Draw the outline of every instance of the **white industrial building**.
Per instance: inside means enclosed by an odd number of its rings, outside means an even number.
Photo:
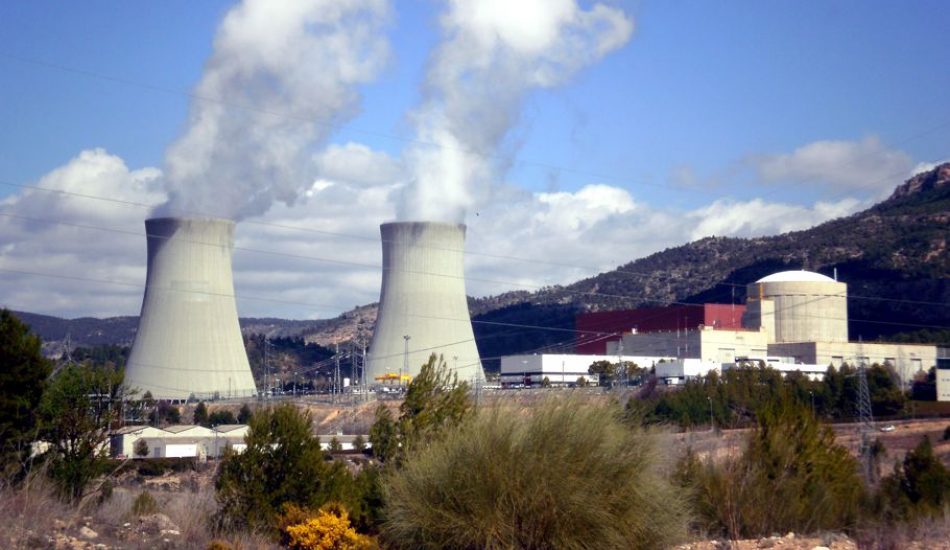
[[[110,435],[110,455],[119,458],[194,458],[203,459],[222,456],[227,449],[242,453],[246,446],[244,439],[248,431],[248,425],[220,425],[211,429],[195,425],[173,425],[162,428],[147,426],[128,426],[120,429]],[[134,450],[141,439],[149,448],[146,456],[138,456]]]
[[[597,376],[589,374],[589,369],[592,364],[599,361],[606,361],[616,364],[618,360],[618,355],[535,354],[525,354],[501,357],[500,383],[504,386],[541,385],[546,377],[549,383],[556,386],[572,386],[582,377],[593,385],[598,382]],[[665,356],[640,356],[624,355],[620,357],[624,363],[632,363],[647,369],[661,361],[670,361],[673,357]]]
[[[464,252],[465,226],[461,224],[426,222],[396,222],[381,225],[383,268],[379,309],[368,357],[367,381],[392,375],[416,375],[432,354],[440,355],[462,382],[483,379],[482,367],[469,314],[464,276]]]
[[[938,350],[938,356],[936,360],[936,379],[937,401],[950,401],[950,347],[940,347]]]
[[[625,352],[638,355],[671,355],[685,361],[677,365],[665,365],[664,369],[675,382],[715,364],[734,365],[744,359],[767,362],[772,367],[785,372],[798,370],[813,378],[825,372],[828,366],[871,364],[890,365],[907,385],[918,372],[927,370],[936,364],[937,347],[932,345],[848,342],[847,288],[845,284],[821,274],[805,271],[787,271],[770,275],[748,285],[746,309],[742,319],[743,330],[723,330],[701,325],[683,330],[647,333],[633,331],[623,334],[620,341],[608,342],[607,354],[617,352],[621,341]]]
[[[234,294],[231,259],[233,243],[234,221],[209,218],[155,218],[146,221],[148,257],[146,285],[138,328],[126,367],[125,385],[142,395],[148,391],[155,399],[185,399],[192,397],[203,399],[253,396],[257,393],[240,330]]]

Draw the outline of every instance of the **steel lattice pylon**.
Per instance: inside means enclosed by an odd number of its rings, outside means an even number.
[[[857,409],[860,425],[860,432],[861,436],[860,445],[860,454],[866,480],[869,484],[873,482],[875,476],[873,474],[873,458],[871,455],[871,435],[874,431],[873,424],[873,417],[870,397],[866,374],[867,366],[863,361],[858,367],[857,377],[858,379],[858,394]]]

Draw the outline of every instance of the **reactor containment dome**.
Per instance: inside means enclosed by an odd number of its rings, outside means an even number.
[[[464,251],[465,225],[433,222],[396,222],[381,225],[383,268],[379,310],[368,357],[367,379],[369,383],[388,374],[407,374],[415,376],[433,353],[443,358],[448,368],[457,374],[458,380],[471,382],[483,379],[482,368],[469,315],[464,277]]]
[[[848,342],[847,285],[822,274],[802,270],[798,271],[786,271],[772,274],[748,285],[746,313],[742,323],[749,328],[763,328],[770,333],[769,343],[820,342]]]
[[[239,326],[232,277],[232,257],[234,221],[210,218],[155,218],[146,220],[148,258],[146,286],[138,328],[126,368],[125,383],[127,388],[150,393],[155,399],[220,398],[253,396],[257,393]]]

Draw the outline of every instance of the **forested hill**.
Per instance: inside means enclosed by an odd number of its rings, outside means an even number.
[[[559,344],[565,349],[572,348],[574,320],[576,312],[621,309],[678,302],[742,302],[745,297],[745,285],[775,271],[805,268],[831,275],[837,267],[839,279],[849,284],[849,309],[851,338],[872,339],[929,327],[950,327],[950,252],[946,249],[950,228],[950,162],[900,184],[888,199],[864,211],[845,218],[833,220],[807,230],[753,239],[713,237],[671,248],[631,262],[609,272],[562,287],[552,287],[533,293],[522,291],[469,300],[480,350],[486,358]],[[353,339],[360,324],[366,333],[375,319],[375,305],[366,305],[333,319],[314,321],[289,321],[277,319],[241,319],[245,333],[265,333],[271,336],[303,336],[309,341],[328,345]],[[137,317],[67,320],[24,313],[24,319],[45,339],[54,344],[69,331],[75,345],[128,344],[134,336]]]
[[[950,230],[950,162],[913,178],[898,187],[888,199],[864,211],[807,229],[775,236],[749,239],[710,237],[652,254],[613,270],[567,286],[549,288],[536,293],[509,293],[473,301],[472,308],[478,319],[519,324],[553,326],[568,329],[573,327],[572,316],[579,311],[599,311],[683,302],[691,303],[745,301],[745,285],[776,271],[804,268],[832,275],[836,268],[839,279],[849,284],[849,309],[851,338],[873,339],[931,326],[950,327],[950,252],[946,249]],[[485,356],[499,355],[511,349],[514,339],[503,335],[500,327],[476,325]],[[518,338],[536,346],[569,341],[570,335],[553,331],[525,331]]]

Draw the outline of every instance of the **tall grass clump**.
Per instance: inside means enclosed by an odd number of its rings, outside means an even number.
[[[549,401],[521,416],[497,407],[470,417],[436,441],[409,452],[401,468],[391,470],[383,480],[385,510],[382,537],[396,548],[666,548],[685,535],[688,521],[683,493],[669,482],[655,435],[623,424],[616,409],[603,405],[588,405],[569,399]]]

